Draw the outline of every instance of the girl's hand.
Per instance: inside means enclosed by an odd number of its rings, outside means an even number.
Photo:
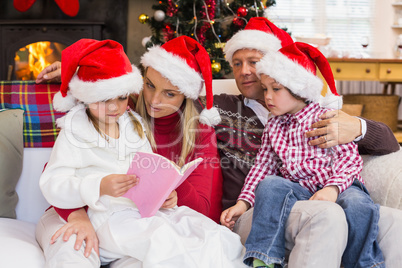
[[[165,201],[161,207],[162,208],[167,209],[175,207],[177,204],[178,199],[177,194],[177,193],[174,189]]]
[[[327,201],[336,202],[337,199],[339,194],[339,189],[338,187],[334,185],[329,185],[331,186],[327,186],[320,190],[315,193],[309,200],[322,200]]]
[[[76,241],[74,247],[74,249],[78,251],[81,247],[84,240],[86,244],[85,249],[84,256],[88,258],[92,249],[99,255],[99,245],[97,236],[95,231],[92,225],[84,208],[81,209],[73,212],[68,216],[68,222],[53,235],[50,242],[52,244],[64,233],[63,237],[63,241],[67,242],[72,234],[76,234]]]
[[[126,193],[128,190],[138,184],[139,180],[135,175],[117,174],[111,174],[107,176],[106,176],[101,180],[100,189],[100,195],[108,195],[114,197],[119,197]]]
[[[47,81],[54,82],[61,82],[61,62],[57,61],[48,66],[39,73],[36,79],[36,83],[49,82]]]
[[[225,226],[231,230],[233,230],[234,225],[237,220],[241,215],[247,211],[250,206],[251,205],[247,202],[242,200],[239,200],[235,205],[229,208],[222,212],[220,219],[221,224]]]

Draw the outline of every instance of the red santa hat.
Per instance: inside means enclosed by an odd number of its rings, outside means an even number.
[[[59,111],[67,111],[74,107],[78,101],[86,104],[95,102],[104,101],[133,93],[139,93],[143,84],[142,77],[138,68],[132,66],[127,56],[124,52],[122,45],[115,41],[111,40],[105,40],[101,41],[90,39],[82,39],[63,50],[62,54],[61,83],[60,92],[56,93],[53,100],[54,108]]]
[[[342,97],[338,95],[332,71],[328,62],[324,55],[317,48],[305,43],[297,42],[284,47],[276,52],[268,52],[256,65],[258,75],[263,74],[268,75],[297,95],[314,102],[319,102],[322,107],[337,109],[342,108]],[[323,87],[323,83],[320,78],[316,75],[316,67],[318,67],[329,88],[329,90],[324,98],[321,94]]]
[[[269,51],[275,51],[294,42],[288,33],[274,25],[271,21],[264,17],[252,17],[249,21],[243,30],[236,33],[225,45],[224,50],[226,56],[226,60],[231,64],[233,55],[237,50],[244,49],[254,49],[259,51],[265,54]]]
[[[206,108],[200,113],[200,122],[212,126],[220,123],[220,116],[218,110],[213,106],[212,73],[210,59],[206,50],[195,40],[187,36],[181,36],[171,40],[160,46],[155,46],[149,49],[141,58],[141,64],[145,67],[150,67],[154,69],[171,82],[174,86],[178,87],[180,92],[184,94],[186,97],[194,100],[197,99],[205,82],[206,96]]]

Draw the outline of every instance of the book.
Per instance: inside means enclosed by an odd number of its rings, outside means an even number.
[[[175,163],[165,157],[158,154],[145,152],[137,152],[134,157],[126,174],[132,175],[130,174],[136,175],[139,179],[139,183],[135,186],[129,189],[123,196],[132,200],[136,205],[142,217],[152,217],[160,208],[172,191],[179,187],[182,183],[197,167],[203,160],[203,158],[198,158],[180,167]]]

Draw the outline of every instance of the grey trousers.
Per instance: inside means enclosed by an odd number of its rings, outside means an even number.
[[[342,254],[346,246],[347,238],[347,225],[343,210],[339,206],[334,203],[321,201],[298,201],[292,209],[286,225],[286,245],[288,268],[315,268],[329,267],[339,268]],[[382,206],[380,209],[379,232],[377,238],[385,259],[386,267],[393,268],[402,267],[402,211],[400,210]],[[250,231],[252,219],[253,209],[250,209],[238,219],[234,227],[234,231],[240,235],[242,243],[244,244]]]

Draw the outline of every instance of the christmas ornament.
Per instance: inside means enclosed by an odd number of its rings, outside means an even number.
[[[244,7],[239,7],[237,11],[237,16],[241,17],[245,17],[247,14],[248,13],[248,9]]]
[[[159,22],[163,21],[165,19],[165,15],[164,11],[160,10],[156,10],[158,11],[155,11],[154,16],[155,20]]]
[[[166,24],[164,28],[163,27],[162,31],[164,35],[164,41],[166,42],[174,38],[175,36],[174,37],[174,32],[173,28],[171,24]]]
[[[140,14],[138,18],[139,22],[143,24],[146,24],[148,22],[149,18],[149,16],[145,14]]]
[[[221,64],[218,62],[213,61],[212,65],[211,63],[212,73],[215,74],[216,74],[220,72],[221,70]]]
[[[147,47],[147,43],[151,40],[151,36],[147,36],[149,37],[145,37],[141,40],[143,41],[141,42],[143,47]]]
[[[79,1],[77,0],[55,0],[56,3],[62,11],[65,14],[69,16],[73,17],[77,15],[79,10]],[[35,0],[14,0],[13,3],[15,9],[21,12],[24,12],[31,8],[31,6],[37,1]]]
[[[233,22],[233,25],[240,29],[243,28],[244,28],[244,27],[246,23],[243,19],[235,18],[234,17],[232,24]]]

